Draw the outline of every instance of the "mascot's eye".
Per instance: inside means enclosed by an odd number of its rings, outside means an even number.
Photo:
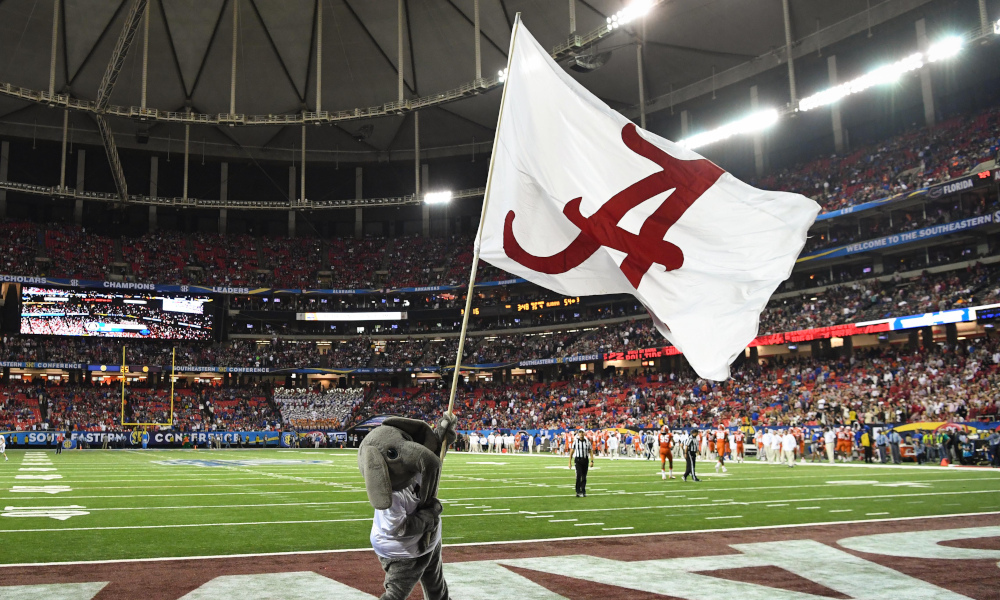
[[[394,448],[389,448],[386,452],[386,456],[390,459],[394,459],[398,458],[398,451]]]

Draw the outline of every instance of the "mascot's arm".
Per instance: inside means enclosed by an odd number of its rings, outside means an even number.
[[[443,446],[449,446],[456,440],[457,434],[457,415],[445,413],[441,418],[435,430],[436,435]]]
[[[443,509],[441,503],[435,498],[430,501],[429,506],[416,510],[414,513],[407,515],[406,519],[396,531],[396,534],[405,537],[412,536],[435,530],[439,522],[439,517]]]

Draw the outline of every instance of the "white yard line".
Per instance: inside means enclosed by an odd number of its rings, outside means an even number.
[[[733,516],[724,516],[706,517],[705,520],[731,519],[736,519],[743,518],[743,516],[741,515],[735,515]]]
[[[175,509],[248,508],[259,507],[359,504],[366,504],[368,500],[342,500],[338,501],[209,505],[108,507],[102,508],[87,508],[92,511],[98,510],[107,511],[117,510],[126,511]],[[996,493],[996,490],[967,490],[965,491],[921,492],[909,494],[887,494],[864,496],[832,496],[812,498],[790,498],[785,500],[792,503],[805,502],[851,500],[860,500],[864,499],[886,501],[897,498],[933,496],[940,495],[956,495]],[[662,508],[685,508],[713,506],[765,504],[769,508],[789,506],[785,503],[776,504],[771,500],[741,501],[716,501],[706,504],[684,504],[638,507],[614,507],[585,509],[551,510],[546,512],[579,512],[613,510],[650,510]],[[565,498],[569,496],[560,494],[474,498],[478,500],[488,500],[497,501],[527,499]],[[492,505],[475,505],[457,504],[448,502],[449,507],[472,509],[492,509]],[[71,494],[59,495],[58,500],[75,500],[87,497]],[[27,496],[9,496],[0,499],[17,500],[33,499]],[[800,510],[820,509],[822,507],[796,507]],[[708,499],[707,497],[687,498],[690,501]],[[50,496],[37,497],[37,499],[57,500]],[[606,493],[597,496],[611,496],[620,494]],[[104,496],[108,498],[132,497],[130,496]],[[274,494],[305,492],[289,492],[272,492]],[[507,511],[511,509],[493,509],[497,511]],[[445,514],[446,517],[463,516]]]
[[[14,533],[68,531],[93,531],[127,529],[151,529],[285,524],[322,523],[348,522],[369,520],[370,516],[361,518],[307,520],[287,521],[263,521],[220,523],[196,523],[153,525],[78,527],[72,528],[8,529],[1,529],[0,533]],[[689,504],[687,505],[663,505],[651,506],[583,508],[546,511],[551,514],[525,515],[524,518],[550,518],[557,514],[671,509],[686,508],[697,508],[727,506],[727,504]],[[886,499],[912,497],[922,495],[956,495],[990,493],[996,493],[991,490],[971,490],[950,492],[929,492],[910,494],[883,495],[877,497]],[[480,512],[460,514],[443,514],[442,518],[522,516],[518,513],[504,512]],[[203,507],[176,506],[172,507],[120,507],[90,508],[86,510],[118,511],[153,510],[168,508],[173,509],[190,509]],[[202,508],[264,507],[296,505],[319,505],[338,504],[334,501],[321,503],[305,503],[238,505],[226,506],[207,506]],[[832,497],[789,500],[793,502],[840,501],[847,500],[867,500],[875,497],[869,496],[855,496],[853,497]],[[768,501],[751,501],[730,504],[741,505],[766,504]],[[62,497],[54,500],[65,501],[71,498]],[[871,513],[866,516],[880,515],[889,513]],[[813,510],[821,507],[806,507]]]

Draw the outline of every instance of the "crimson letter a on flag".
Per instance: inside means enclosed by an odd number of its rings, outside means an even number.
[[[549,57],[520,22],[515,31],[493,161],[479,254],[484,261],[566,296],[631,293],[648,308],[659,331],[682,352],[700,377],[716,380],[728,379],[730,362],[756,337],[760,313],[777,286],[789,276],[820,206],[799,194],[763,191],[743,183],[700,155],[637,127],[585,89]]]

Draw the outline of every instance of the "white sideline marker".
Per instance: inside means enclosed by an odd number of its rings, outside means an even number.
[[[743,518],[743,516],[741,515],[738,515],[734,516],[722,516],[710,517],[706,517],[706,520],[730,519],[734,519]]]
[[[810,510],[819,509],[822,507],[816,506],[810,506],[808,507],[796,507],[797,510]]]
[[[14,486],[8,491],[15,493],[38,493],[55,494],[73,491],[69,486],[62,486],[54,485],[52,486]]]
[[[524,517],[528,519],[539,518],[549,518],[555,516],[550,514],[548,515],[527,515]]]
[[[551,519],[548,521],[552,523],[565,522],[574,522],[579,520],[575,518],[572,519]]]
[[[75,516],[82,516],[90,514],[87,510],[82,510],[87,507],[78,505],[70,505],[66,506],[34,507],[22,507],[8,506],[4,508],[4,512],[0,513],[0,517],[35,517],[50,518],[63,521]]]
[[[874,516],[887,515],[890,513],[886,512],[876,512],[874,513],[866,513],[866,516]]]
[[[604,525],[604,523],[600,522],[602,523],[575,523],[574,526],[597,526]]]
[[[633,527],[611,527],[609,528],[602,528],[603,531],[628,530],[632,530],[635,528]]]

